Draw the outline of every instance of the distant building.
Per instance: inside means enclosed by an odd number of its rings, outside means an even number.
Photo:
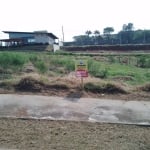
[[[58,40],[58,36],[57,38],[53,33],[49,33],[46,31],[42,31],[26,32],[22,32],[6,31],[2,31],[5,33],[9,34],[9,39],[2,39],[0,40],[1,44],[3,41],[5,44],[5,46],[10,46],[32,44],[47,44],[52,45],[56,43],[56,40]]]

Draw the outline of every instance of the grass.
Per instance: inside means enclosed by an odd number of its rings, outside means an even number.
[[[89,73],[94,76],[97,77],[111,79],[115,77],[131,77],[134,79],[129,81],[127,80],[123,82],[134,85],[143,84],[150,81],[150,68],[140,68],[135,66],[122,64],[118,63],[101,62],[95,61],[90,58],[88,62],[89,66]]]
[[[141,68],[136,66],[132,64],[126,64],[118,63],[115,58],[110,55],[104,56],[101,56],[107,58],[102,61],[100,58],[100,61],[94,60],[94,56],[90,57],[91,56],[87,56],[62,54],[56,53],[58,54],[47,53],[37,52],[39,53],[33,52],[35,53],[23,52],[0,52],[0,69],[2,68],[3,71],[8,70],[12,70],[11,75],[15,73],[19,73],[23,68],[25,64],[29,63],[29,62],[33,64],[34,66],[38,71],[38,72],[48,76],[48,75],[52,74],[60,76],[60,75],[63,76],[75,70],[75,59],[80,57],[81,59],[83,58],[88,60],[88,67],[89,73],[90,75],[98,78],[102,78],[104,80],[113,80],[114,78],[121,77],[130,77],[133,79],[131,80],[122,80],[128,84],[137,85],[141,85],[146,83],[150,81],[150,67]],[[141,62],[143,63],[150,64],[148,63],[149,61],[150,55],[144,54],[146,55],[142,55]],[[140,59],[141,55],[139,56],[131,56],[135,59]],[[114,57],[121,57],[123,58],[121,59],[126,59],[123,57],[128,57],[123,55],[122,56],[119,54],[119,55]]]
[[[4,53],[0,53],[0,64],[2,68],[8,68],[9,66],[18,67],[22,67],[27,61],[28,63],[28,57],[27,59],[26,54],[17,53],[3,52]]]
[[[74,57],[62,56],[58,55],[56,56],[54,55],[50,57],[50,65],[52,65],[58,67],[62,67],[63,66],[66,70],[71,71],[73,71],[75,67],[74,61]]]
[[[40,73],[46,73],[48,69],[48,68],[44,61],[40,60],[38,62],[37,60],[34,64],[36,68],[37,68]]]

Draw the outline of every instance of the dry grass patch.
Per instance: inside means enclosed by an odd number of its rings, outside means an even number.
[[[63,84],[51,83],[47,83],[47,84],[40,80],[35,79],[31,77],[26,77],[22,79],[15,85],[15,88],[20,91],[36,92],[40,92],[44,90],[52,89],[63,90],[68,89],[67,85]]]
[[[150,83],[146,84],[142,86],[138,87],[138,89],[146,92],[150,92]]]
[[[98,93],[102,93],[113,94],[122,93],[120,94],[125,94],[128,92],[120,85],[119,85],[112,83],[95,83],[89,82],[84,85],[84,89],[89,92]]]

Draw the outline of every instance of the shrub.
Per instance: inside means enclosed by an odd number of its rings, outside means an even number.
[[[140,67],[144,67],[146,62],[146,58],[144,57],[140,57],[137,61],[138,66]]]
[[[107,78],[108,76],[108,71],[109,70],[105,69],[100,70],[102,69],[98,70],[97,71],[94,76],[100,78]]]
[[[89,60],[88,63],[89,73],[94,76],[100,78],[107,78],[108,76],[108,69],[101,66],[99,62],[91,60]]]
[[[115,63],[116,62],[115,57],[110,55],[109,57],[108,55],[108,59],[110,63]]]

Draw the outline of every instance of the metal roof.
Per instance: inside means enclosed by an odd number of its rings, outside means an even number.
[[[1,39],[0,41],[3,42],[20,42],[21,41],[22,43],[23,39],[19,38],[13,38],[11,39]]]
[[[32,35],[37,34],[46,34],[54,39],[58,39],[59,38],[52,33],[40,32],[25,32],[11,31],[3,31],[4,33],[11,34],[9,33],[17,34],[15,33],[20,34],[34,34]]]

